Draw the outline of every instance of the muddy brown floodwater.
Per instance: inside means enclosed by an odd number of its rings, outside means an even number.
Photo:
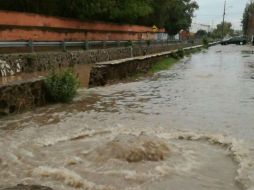
[[[80,91],[79,95],[73,103],[65,105],[55,105],[37,109],[26,113],[1,119],[0,124],[0,189],[14,186],[18,184],[47,186],[56,190],[73,190],[77,189],[94,190],[110,189],[119,190],[186,190],[229,190],[254,189],[254,79],[254,59],[253,48],[248,46],[215,46],[207,50],[185,58],[169,70],[160,72],[151,77],[139,79],[135,82],[126,83]]]

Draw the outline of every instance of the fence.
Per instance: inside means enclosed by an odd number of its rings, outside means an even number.
[[[11,53],[13,48],[16,51],[18,51],[17,48],[26,49],[30,52],[34,52],[35,48],[39,48],[36,50],[40,51],[40,48],[44,48],[46,50],[51,48],[55,48],[59,50],[66,51],[67,49],[78,48],[86,50],[93,49],[109,48],[114,47],[124,47],[136,45],[145,46],[160,44],[160,45],[173,44],[180,43],[180,41],[176,40],[165,40],[155,41],[145,40],[142,40],[138,41],[52,41],[48,42],[44,41],[0,41],[0,48],[0,53],[6,53],[6,51],[1,51],[1,50],[8,49]]]

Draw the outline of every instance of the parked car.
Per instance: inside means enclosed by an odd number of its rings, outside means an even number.
[[[247,44],[247,38],[243,36],[239,36],[237,37],[233,37],[222,41],[221,44],[222,45],[235,44],[239,45],[243,45]]]

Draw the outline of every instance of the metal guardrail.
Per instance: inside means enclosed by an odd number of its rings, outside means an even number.
[[[30,48],[32,52],[33,51],[35,47],[59,47],[63,49],[64,51],[68,47],[82,47],[87,50],[91,48],[89,47],[95,46],[99,46],[106,47],[110,45],[121,46],[131,45],[136,44],[140,45],[151,44],[173,44],[181,42],[177,40],[155,41],[146,40],[148,41],[141,40],[143,41],[0,41],[0,48]]]

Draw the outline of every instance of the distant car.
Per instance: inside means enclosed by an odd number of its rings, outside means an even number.
[[[237,37],[233,37],[222,41],[221,44],[222,45],[235,44],[239,45],[243,45],[247,44],[247,39],[243,36],[239,36]]]

